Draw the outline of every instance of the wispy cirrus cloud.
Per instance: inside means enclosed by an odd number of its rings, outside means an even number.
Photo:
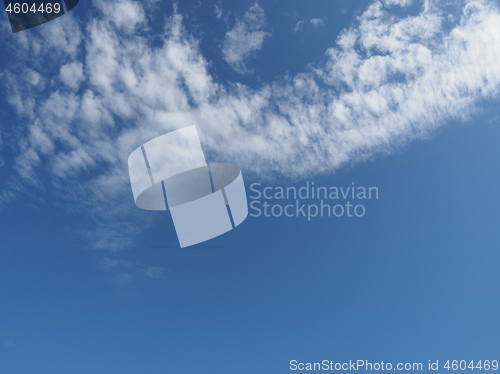
[[[222,19],[223,15],[223,14],[222,10],[220,6],[216,4],[215,6],[214,4],[214,9],[215,15],[218,20]]]
[[[137,283],[143,280],[151,279],[149,280],[160,279],[164,277],[165,269],[161,267],[147,266],[138,262],[126,260],[107,257],[103,257],[97,267],[106,272],[110,278],[111,283],[118,288],[120,292],[128,294],[137,292]]]
[[[244,73],[248,72],[247,61],[254,56],[256,52],[262,48],[265,38],[270,36],[270,33],[263,30],[266,20],[264,11],[260,5],[256,3],[247,11],[242,19],[238,19],[235,26],[226,33],[223,45],[222,52],[224,60],[236,71],[240,73]]]
[[[325,25],[325,23],[323,19],[317,18],[311,18],[306,22],[305,20],[301,20],[297,22],[294,28],[294,32],[296,33],[300,31],[306,23],[310,25],[314,28],[324,27]]]
[[[33,33],[22,35],[13,43],[18,62],[1,73],[18,126],[8,131],[15,152],[4,156],[16,182],[27,184],[46,179],[63,199],[78,201],[86,195],[86,209],[103,218],[99,225],[109,238],[96,240],[100,248],[125,243],[123,227],[133,220],[135,206],[130,193],[126,161],[131,151],[141,144],[165,132],[193,124],[198,126],[204,147],[215,158],[236,163],[247,173],[259,173],[262,177],[274,173],[296,177],[327,172],[393,149],[428,134],[451,119],[466,119],[478,111],[484,101],[498,98],[500,80],[500,13],[494,1],[470,1],[456,11],[452,21],[439,5],[426,0],[418,14],[404,14],[400,7],[412,3],[404,0],[373,1],[325,53],[325,60],[299,74],[263,84],[257,88],[218,82],[212,78],[210,65],[201,53],[197,39],[184,28],[181,14],[174,12],[166,23],[161,45],[157,46],[157,35],[151,34],[146,13],[130,13],[129,9],[141,6],[139,2],[126,0],[129,5],[118,7],[124,14],[109,15],[100,0],[95,0],[100,12],[87,26],[79,25],[70,14]],[[264,14],[255,4],[228,34],[227,59],[237,69],[246,69],[245,61],[255,49],[248,50],[249,45],[262,45]],[[253,41],[240,48],[235,41],[254,32]],[[68,35],[62,40],[55,41],[53,33]],[[49,55],[42,46],[51,46]]]

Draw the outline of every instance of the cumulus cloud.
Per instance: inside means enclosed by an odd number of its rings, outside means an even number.
[[[80,84],[84,77],[83,74],[83,64],[80,62],[74,62],[63,65],[60,70],[60,77],[63,83],[74,90],[77,90]]]
[[[9,135],[17,151],[10,163],[15,169],[14,179],[28,183],[48,179],[59,196],[82,205],[99,219],[99,230],[94,230],[95,246],[101,248],[129,242],[123,231],[133,236],[136,232],[123,227],[137,227],[134,218],[135,210],[128,180],[127,159],[131,151],[152,138],[180,127],[197,124],[205,151],[215,160],[237,163],[246,175],[259,174],[261,178],[276,173],[298,178],[332,171],[349,163],[358,162],[377,154],[388,152],[411,140],[428,134],[451,119],[466,119],[479,110],[483,101],[498,98],[500,83],[500,14],[494,3],[485,0],[468,2],[454,25],[444,24],[448,14],[426,2],[418,14],[403,15],[387,2],[375,1],[360,15],[352,26],[341,33],[333,46],[326,51],[325,61],[302,73],[262,85],[256,90],[242,84],[225,84],[215,81],[194,37],[184,28],[182,16],[176,12],[167,21],[161,45],[148,33],[129,33],[130,26],[117,20],[129,18],[128,7],[121,8],[124,14],[109,15],[103,7],[94,22],[83,27],[74,22],[65,21],[46,25],[70,34],[76,47],[65,42],[52,43],[50,56],[41,47],[52,35],[44,30],[22,36],[16,46],[20,61],[2,72],[3,83],[9,91],[9,103],[16,112],[19,125]],[[64,82],[62,70],[67,64],[83,71],[77,92],[72,84],[58,85],[52,79],[54,70]],[[253,33],[247,25],[261,18],[259,5],[254,5],[233,30],[235,36]],[[247,52],[236,52],[235,68],[247,67],[240,60]],[[134,28],[148,22],[140,17]],[[127,1],[134,7],[141,7],[138,2]]]
[[[119,29],[128,33],[132,32],[145,21],[145,13],[143,7],[138,3],[132,0],[125,0],[113,2],[102,0],[94,0],[94,4],[102,11],[103,15]]]
[[[256,51],[261,49],[266,37],[271,34],[263,30],[266,20],[264,10],[256,3],[246,12],[243,18],[237,21],[235,26],[226,33],[222,51],[224,60],[237,72],[244,73],[248,71],[246,64],[248,59],[255,55]]]

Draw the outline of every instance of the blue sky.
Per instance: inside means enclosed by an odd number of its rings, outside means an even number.
[[[2,36],[0,119],[0,317],[0,373],[162,373],[166,372],[269,373],[289,372],[289,360],[305,362],[357,360],[425,363],[429,360],[498,360],[500,297],[499,255],[498,96],[500,84],[498,2],[391,1],[243,2],[106,2],[82,1],[71,13],[40,27],[12,35],[5,16],[1,23]],[[323,186],[378,186],[380,198],[366,202],[366,216],[359,218],[248,217],[239,227],[206,243],[180,250],[169,213],[141,211],[134,204],[127,173],[127,157],[135,148],[158,135],[196,123],[208,161],[234,163],[241,167],[249,195],[251,182],[269,186],[301,186],[309,180]]]

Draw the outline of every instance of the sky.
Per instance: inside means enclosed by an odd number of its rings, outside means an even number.
[[[500,4],[496,1],[428,0],[216,2],[120,1],[83,0],[69,13],[39,27],[13,34],[6,16],[1,18],[0,95],[0,373],[196,373],[290,373],[290,361],[305,362],[364,360],[395,363],[459,360],[498,360],[500,289],[498,137],[500,73]],[[377,187],[379,198],[352,202],[366,207],[362,217],[256,217],[255,209],[239,227],[209,241],[181,250],[169,212],[140,211],[134,204],[126,162],[132,150],[159,135],[195,124],[208,162],[230,162],[241,167],[249,204],[257,200],[255,189],[312,185],[331,187]],[[270,199],[272,206],[296,202]],[[319,204],[317,198],[297,203]]]

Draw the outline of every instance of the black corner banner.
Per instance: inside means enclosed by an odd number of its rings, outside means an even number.
[[[14,33],[35,27],[42,24],[53,20],[65,14],[65,7],[67,12],[72,9],[78,4],[79,0],[54,0],[50,1],[30,0],[4,0],[6,12],[9,19],[13,34]]]
[[[69,11],[71,10],[78,4],[79,0],[63,0],[66,6],[66,10]]]

